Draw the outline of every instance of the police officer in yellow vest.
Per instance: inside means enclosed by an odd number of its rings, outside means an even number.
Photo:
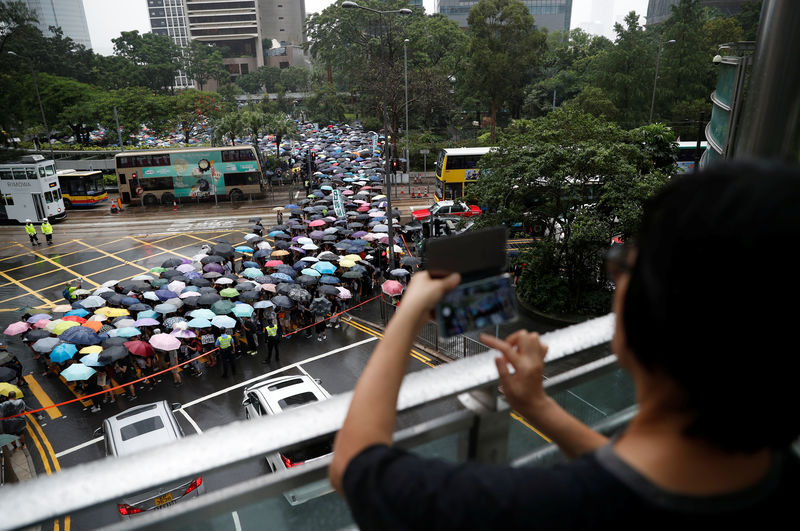
[[[41,242],[39,242],[35,227],[30,219],[26,219],[25,230],[29,237],[31,242],[32,246],[41,245]]]
[[[52,239],[53,229],[47,218],[44,218],[41,224],[41,232],[45,235],[46,239],[48,245],[52,245]]]
[[[280,338],[280,333],[278,324],[271,317],[265,327],[267,343],[267,352],[266,359],[262,362],[266,364],[270,363],[273,349],[274,349],[276,362],[279,362],[279,354],[278,345]]]
[[[228,329],[219,336],[216,341],[216,346],[219,346],[219,357],[222,367],[222,376],[223,378],[227,377],[228,367],[230,366],[232,374],[235,375],[236,371],[234,359],[234,349],[235,351],[234,339],[231,334],[232,330]]]

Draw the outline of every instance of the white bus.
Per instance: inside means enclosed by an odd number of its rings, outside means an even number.
[[[0,164],[0,221],[11,220],[24,223],[27,218],[34,222],[39,222],[45,218],[49,220],[56,220],[64,218],[66,214],[54,161],[45,159],[40,155],[25,155],[18,162],[4,163]]]

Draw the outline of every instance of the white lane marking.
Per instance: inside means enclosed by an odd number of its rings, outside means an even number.
[[[73,447],[55,454],[55,457],[58,459],[66,455],[70,454],[83,448],[99,442],[103,441],[103,436],[95,438]]]
[[[233,511],[232,513],[232,517],[234,522],[235,530],[237,531],[241,531],[242,529],[239,518],[238,513],[239,512]]]
[[[184,416],[187,420],[194,428],[198,434],[199,434],[203,433],[200,427],[199,426],[189,414],[181,407],[179,410]]]
[[[281,368],[229,387],[184,404],[180,410],[197,431],[198,433],[202,433],[200,428],[184,409],[190,406],[195,405],[209,399],[248,385],[255,382],[292,368],[297,368],[306,374],[308,374],[301,366],[301,364],[311,362],[366,343],[377,340],[377,337],[371,337],[364,340],[344,346]],[[103,441],[103,437],[98,437],[62,451],[56,454],[56,458],[60,458],[64,456],[96,443]]]
[[[344,346],[316,356],[295,363],[245,381],[217,391],[184,404],[182,408],[186,408],[227,393],[233,390],[247,386],[251,384],[292,368],[298,367],[303,364],[318,360],[348,349],[370,342],[378,340],[378,337],[371,337],[364,340]]]

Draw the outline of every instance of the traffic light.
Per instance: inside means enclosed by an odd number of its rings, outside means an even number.
[[[399,167],[398,160],[396,159],[392,159],[391,164],[391,168],[393,173],[397,173],[397,171]]]

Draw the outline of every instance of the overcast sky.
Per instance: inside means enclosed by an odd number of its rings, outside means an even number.
[[[112,38],[118,37],[121,31],[138,30],[143,33],[151,30],[147,13],[146,0],[83,0],[93,48],[95,52],[110,56],[113,52]],[[571,19],[571,27],[580,27],[594,34],[601,34],[613,39],[613,24],[621,20],[630,11],[637,11],[641,16],[644,23],[648,0],[573,0],[573,9]],[[306,13],[318,12],[331,4],[333,0],[306,0]],[[424,0],[425,11],[432,14],[434,6],[434,0]]]

